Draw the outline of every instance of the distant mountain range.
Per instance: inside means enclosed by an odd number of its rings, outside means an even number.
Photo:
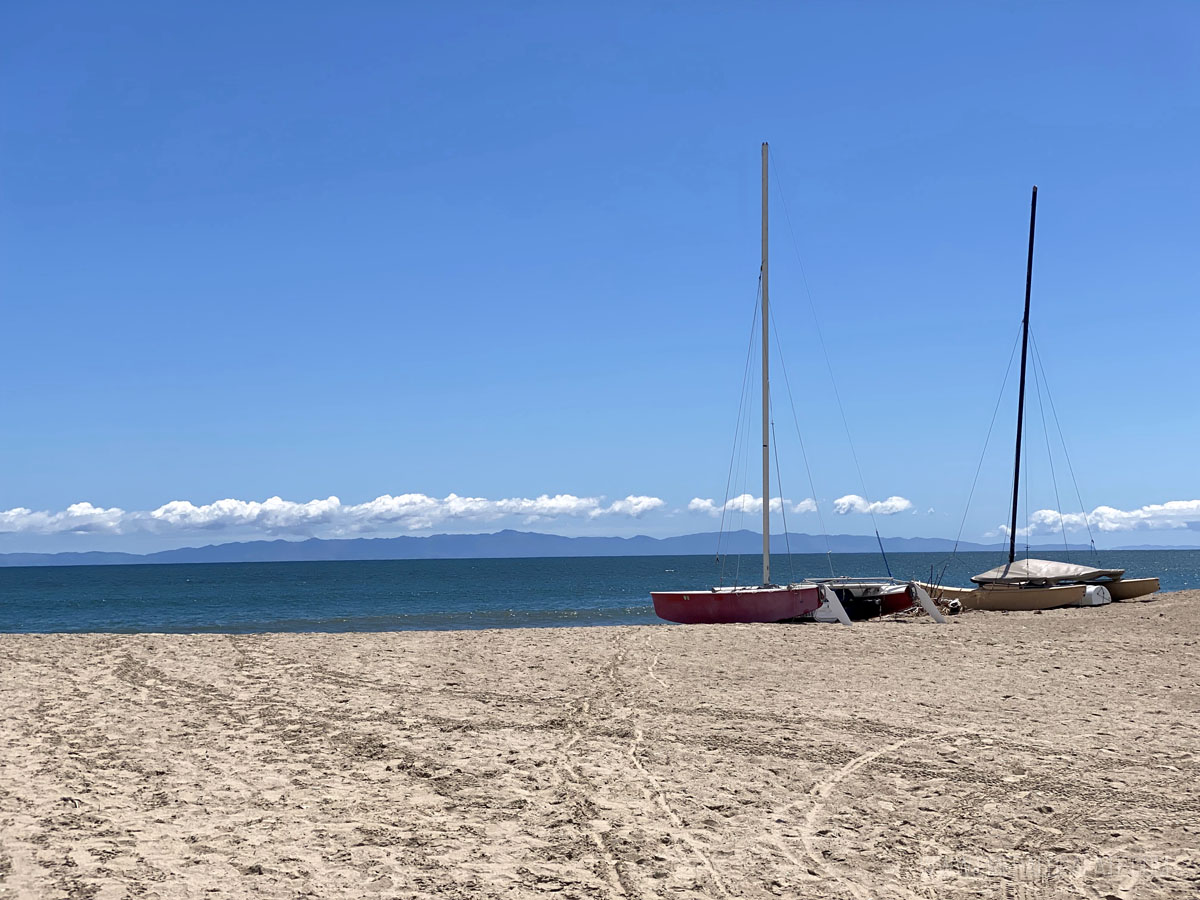
[[[702,533],[673,537],[569,537],[541,533],[508,530],[485,534],[446,534],[384,538],[282,540],[227,543],[141,554],[117,552],[0,553],[0,566],[46,566],[296,561],[560,557],[601,556],[714,555],[718,545],[718,533]],[[815,553],[875,553],[879,546],[874,536],[789,534],[772,536],[772,552]],[[951,552],[955,542],[939,538],[885,538],[883,542],[888,552]],[[754,554],[761,553],[761,534],[745,530],[726,534],[720,539],[721,553]],[[958,544],[959,551],[1001,551],[1007,545],[964,542]],[[1046,545],[1030,548],[1039,551],[1063,550],[1062,545]],[[1199,549],[1144,547],[1115,549]],[[1072,550],[1087,550],[1085,545],[1071,545]]]

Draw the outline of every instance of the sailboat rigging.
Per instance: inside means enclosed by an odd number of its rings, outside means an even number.
[[[780,585],[771,582],[770,535],[770,479],[771,455],[769,358],[770,324],[769,286],[768,143],[761,146],[762,182],[761,261],[760,265],[762,336],[761,361],[762,439],[762,583],[757,586],[714,587],[700,590],[651,592],[655,612],[661,619],[682,624],[757,623],[780,622],[807,618],[849,624],[851,619],[904,610],[919,602],[938,622],[943,620],[929,597],[915,582],[900,583],[890,579],[818,579]]]
[[[1098,606],[1117,600],[1126,600],[1150,594],[1159,589],[1159,580],[1155,578],[1124,579],[1124,569],[1103,569],[1056,561],[1028,558],[1018,561],[1016,557],[1017,522],[1019,499],[1033,263],[1038,188],[1032,188],[1018,396],[1013,484],[1007,563],[973,577],[976,588],[959,588],[930,584],[922,584],[934,598],[960,601],[965,609],[998,610],[1034,610],[1077,605]]]

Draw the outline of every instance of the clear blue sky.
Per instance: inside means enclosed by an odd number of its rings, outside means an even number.
[[[0,405],[0,510],[10,510],[0,550],[168,547],[248,536],[531,528],[562,533],[665,534],[714,529],[717,520],[686,508],[694,497],[722,502],[758,269],[758,144],[768,139],[775,157],[772,301],[828,530],[870,533],[869,516],[831,511],[835,498],[865,492],[851,461],[780,199],[785,199],[871,500],[903,496],[912,509],[877,519],[884,534],[955,536],[1021,313],[1030,185],[1040,188],[1033,323],[1087,510],[1108,505],[1120,527],[1099,544],[1200,543],[1200,501],[1164,511],[1142,507],[1200,498],[1197,339],[1200,329],[1200,6],[1091,3],[513,4],[9,4],[0,16],[0,290],[5,330]],[[174,524],[147,514],[170,502],[336,498],[347,508],[386,494],[432,497],[430,516],[336,513],[294,527],[250,513],[194,512]],[[978,541],[1007,519],[1013,409],[1011,381],[963,536]],[[447,519],[448,494],[495,501],[573,494],[576,514],[523,518],[516,503]],[[778,379],[774,383],[785,495],[795,504],[812,497]],[[1030,507],[1080,512],[1061,459],[1056,502],[1043,443],[1032,445]],[[72,532],[60,513],[84,501],[116,512]],[[610,505],[631,495],[662,500],[636,517]],[[819,531],[814,513],[794,513],[793,530]]]

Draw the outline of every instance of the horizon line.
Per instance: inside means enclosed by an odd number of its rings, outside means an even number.
[[[158,564],[299,561],[372,561],[450,558],[464,559],[519,558],[563,558],[565,554],[512,552],[491,556],[484,547],[482,556],[441,555],[422,557],[404,556],[356,559],[352,556],[344,559],[269,559],[165,560],[158,557],[191,553],[218,553],[223,549],[340,544],[382,543],[404,541],[422,542],[439,539],[455,542],[460,540],[497,538],[507,535],[567,542],[618,542],[626,545],[632,542],[648,542],[655,544],[692,539],[739,537],[748,540],[761,540],[762,533],[747,529],[725,532],[696,532],[658,537],[642,534],[629,536],[609,535],[569,535],[507,528],[492,532],[442,532],[425,535],[339,537],[261,538],[182,546],[141,552],[122,550],[0,551],[0,561],[14,560],[13,564],[0,563],[9,568],[21,567],[24,561],[52,564],[51,560],[117,559]],[[883,538],[883,553],[986,553],[1003,551],[1006,541],[986,543],[937,537],[918,536]],[[1196,545],[1147,544],[1099,547],[1083,544],[1059,545],[1030,543],[1024,546],[1026,552],[1080,552],[1200,550]],[[737,556],[758,555],[754,550],[730,548],[722,553],[719,547],[698,551],[692,548],[672,553],[582,553],[577,556],[596,557],[657,556]],[[788,538],[834,541],[870,541],[878,536],[851,533],[817,534],[806,532],[788,532],[772,534],[772,544],[786,542]],[[856,555],[881,553],[876,546],[866,549],[829,548],[825,550],[772,549],[773,554],[785,556]],[[903,549],[907,544],[933,541],[944,546],[923,549]]]

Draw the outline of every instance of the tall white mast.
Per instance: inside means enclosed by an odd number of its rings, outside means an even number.
[[[770,472],[769,437],[769,388],[768,367],[769,353],[768,274],[768,144],[764,141],[761,148],[762,160],[762,253],[761,266],[762,300],[762,455],[763,481],[762,489],[763,517],[763,584],[770,584],[770,549],[769,476]]]

